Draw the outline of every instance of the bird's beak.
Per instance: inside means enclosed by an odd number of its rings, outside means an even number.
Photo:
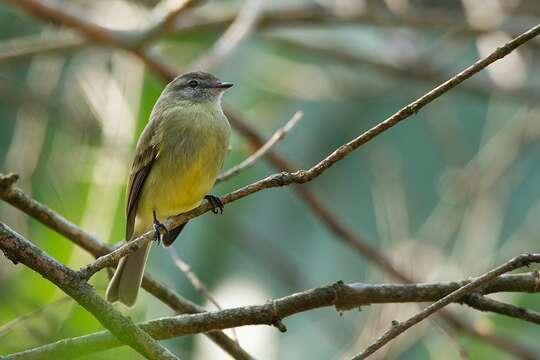
[[[210,86],[211,88],[222,89],[227,89],[232,87],[233,85],[233,83],[227,82],[219,82]]]

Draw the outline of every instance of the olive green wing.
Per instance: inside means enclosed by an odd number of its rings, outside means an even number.
[[[130,240],[133,234],[134,228],[134,224],[137,211],[138,203],[145,182],[158,156],[158,147],[155,141],[153,132],[153,128],[150,124],[150,128],[145,129],[137,146],[136,153],[134,158],[128,183],[126,199],[126,241]]]

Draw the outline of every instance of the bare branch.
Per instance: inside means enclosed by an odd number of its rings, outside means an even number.
[[[403,322],[394,321],[391,328],[359,354],[352,359],[356,360],[365,359],[389,342],[410,328],[449,304],[481,287],[487,284],[494,279],[502,274],[528,265],[532,263],[540,262],[540,254],[523,254],[492,270],[484,274],[468,284],[452,292],[407,320]]]
[[[464,301],[466,304],[480,311],[492,312],[537,324],[540,324],[540,313],[520,307],[498,301],[476,293],[473,293],[467,297]]]
[[[183,273],[194,288],[206,299],[215,306],[218,310],[222,310],[222,308],[218,302],[210,292],[207,287],[199,278],[192,269],[190,265],[180,258],[176,251],[173,247],[169,247],[168,251],[171,258],[176,267]],[[234,339],[237,344],[239,344],[238,337],[235,329],[233,327],[232,334]]]
[[[170,247],[167,249],[172,260],[175,265],[186,277],[192,285],[198,292],[215,306],[219,310],[223,310],[219,304],[216,299],[212,296],[208,289],[202,282],[194,272],[192,271],[191,266],[181,259],[173,247]]]
[[[106,267],[111,267],[116,265],[121,258],[128,255],[133,253],[141,248],[146,242],[145,240],[144,244],[140,242],[136,243],[126,242],[124,246],[122,246],[107,254],[100,257],[94,262],[82,268],[77,272],[78,276],[84,279],[88,279],[100,270]],[[156,240],[149,237],[147,241]]]
[[[373,304],[434,301],[474,283],[470,279],[457,282],[448,282],[424,284],[383,284],[373,285],[361,283],[345,284],[338,282],[334,284],[297,293],[261,304],[191,315],[182,315],[149,321],[139,325],[146,331],[157,339],[165,339],[213,330],[231,328],[248,325],[272,325],[277,321],[292,315],[318,308],[333,306],[339,312]],[[101,351],[122,345],[106,331],[80,337],[63,340],[34,349],[35,353],[47,358],[53,358],[59,354],[69,352],[73,354]],[[533,273],[514,275],[503,275],[495,279],[482,290],[483,294],[502,291],[516,291],[533,292],[538,291],[537,276]],[[7,356],[5,360],[27,359],[25,352]],[[529,255],[540,260],[540,254]],[[456,297],[455,302],[462,301]]]
[[[61,234],[79,246],[97,257],[105,255],[114,250],[113,246],[103,243],[95,237],[81,229],[44,205],[27,196],[22,190],[12,186],[17,180],[18,176],[14,174],[4,175],[0,174],[0,198],[9,203],[50,228]],[[142,286],[144,289],[178,313],[196,313],[203,312],[206,310],[184,298],[147,274],[145,274],[143,279]],[[235,359],[244,360],[252,359],[252,357],[246,352],[235,342],[222,332],[213,332],[205,334]]]
[[[34,245],[0,222],[0,248],[6,257],[16,264],[20,262],[43,276],[53,283],[74,299],[94,316],[104,327],[108,329],[121,341],[148,358],[161,360],[178,358],[137,326],[129,319],[116,310],[107,302],[97,295],[90,285],[78,277],[75,272],[56,261]]]
[[[223,173],[217,178],[216,183],[227,180],[241,172],[244,171],[254,165],[259,159],[267,154],[273,146],[283,139],[293,127],[297,125],[299,121],[303,118],[303,111],[297,111],[285,125],[274,132],[274,134],[268,139],[269,140],[250,156],[240,163],[234,166]]]

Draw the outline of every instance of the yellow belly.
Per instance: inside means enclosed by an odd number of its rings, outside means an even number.
[[[214,161],[209,161],[204,155],[206,151],[201,151],[200,156],[186,164],[176,164],[174,158],[163,157],[157,160],[145,182],[143,191],[139,200],[135,222],[135,232],[139,233],[148,230],[153,220],[153,213],[155,210],[157,218],[161,221],[168,217],[189,211],[200,205],[205,195],[209,193],[215,182],[220,166],[216,166]]]

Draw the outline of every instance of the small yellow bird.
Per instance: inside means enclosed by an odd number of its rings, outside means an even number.
[[[129,241],[149,230],[153,225],[159,239],[160,220],[191,210],[200,205],[203,199],[207,199],[213,207],[213,211],[222,210],[223,205],[219,199],[208,194],[214,184],[228,151],[230,134],[230,126],[221,106],[221,99],[224,91],[232,86],[210,74],[202,72],[193,72],[179,76],[167,85],[154,106],[150,119],[138,141],[127,188],[126,203],[126,215],[127,219],[125,239]],[[145,247],[127,257],[122,258],[106,291],[106,299],[111,302],[119,301],[131,307],[136,301],[150,247],[149,242]],[[185,224],[164,234],[162,239],[165,246],[171,245],[184,227]]]

